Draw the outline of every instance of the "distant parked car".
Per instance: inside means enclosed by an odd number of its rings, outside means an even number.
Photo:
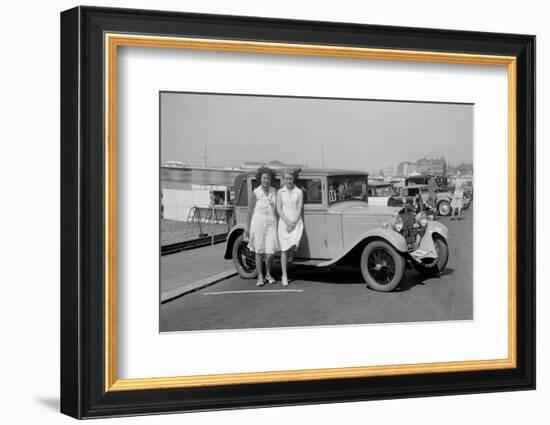
[[[304,206],[303,210],[304,232],[293,264],[323,268],[340,265],[350,265],[360,269],[367,286],[378,291],[393,291],[402,280],[407,262],[412,264],[419,273],[432,277],[445,269],[449,256],[448,243],[448,229],[442,223],[428,220],[424,212],[416,213],[409,205],[394,207],[369,205],[368,174],[356,171],[308,168],[302,171],[296,185],[304,192]],[[259,183],[256,179],[255,172],[247,172],[237,176],[235,180],[236,201],[235,206],[236,225],[230,230],[226,244],[224,258],[233,260],[236,269],[243,278],[257,278],[255,254],[250,251],[244,238],[248,207],[248,200],[253,190]],[[280,187],[282,174],[278,173],[271,185]]]
[[[389,198],[396,195],[397,191],[392,183],[382,182],[369,182],[368,187],[368,197],[370,205],[383,206],[388,206],[388,202]]]
[[[428,185],[430,179],[433,177],[438,187],[442,191],[448,191],[448,177],[444,176],[437,176],[429,174],[421,174],[423,175],[410,176],[405,179],[405,186],[412,185]]]
[[[429,196],[429,189],[428,185],[422,184],[410,184],[401,188],[399,195],[392,197],[388,200],[388,206],[398,206],[406,204],[413,205],[419,211],[420,206],[415,204],[416,200],[420,199],[423,204],[427,204]],[[451,192],[447,191],[443,192],[436,190],[436,202],[435,209],[438,215],[447,216],[451,214],[450,202],[451,196]]]

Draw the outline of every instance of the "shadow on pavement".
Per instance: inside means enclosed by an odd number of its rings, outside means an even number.
[[[361,273],[358,269],[350,267],[343,267],[327,269],[311,269],[300,267],[290,271],[289,274],[291,280],[307,280],[309,285],[318,283],[331,285],[348,284],[366,285]],[[409,290],[418,285],[425,285],[433,281],[434,283],[439,279],[448,275],[453,275],[455,270],[448,267],[438,276],[434,277],[425,277],[413,270],[407,270],[401,283],[393,292],[404,292]]]
[[[432,277],[426,277],[414,271],[410,271],[410,273],[406,273],[404,278],[401,283],[393,292],[404,292],[409,290],[418,285],[426,285],[428,282],[431,283],[440,279],[445,276],[454,274],[454,269],[447,267],[438,276]]]
[[[342,284],[357,284],[366,285],[362,277],[360,270],[352,267],[336,267],[328,269],[313,269],[309,268],[297,267],[290,272],[293,280],[302,280],[314,281],[308,283],[319,283],[335,285]]]

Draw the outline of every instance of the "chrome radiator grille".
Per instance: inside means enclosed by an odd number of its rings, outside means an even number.
[[[418,228],[419,227],[415,226],[416,222],[416,214],[411,211],[405,211],[400,214],[403,221],[403,228],[401,232],[406,241],[409,252],[415,250],[417,246],[417,240]]]

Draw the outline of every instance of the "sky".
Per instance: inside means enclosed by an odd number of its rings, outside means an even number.
[[[207,148],[207,166],[239,166],[245,161],[266,161],[277,160],[287,163],[305,164],[310,167],[344,168],[371,172],[396,166],[402,161],[415,161],[423,157],[445,157],[450,165],[473,161],[473,104],[456,104],[338,99],[208,94],[162,92],[161,97],[161,161],[177,160],[187,165],[204,165],[204,152]]]

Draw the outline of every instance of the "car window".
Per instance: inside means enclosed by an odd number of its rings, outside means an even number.
[[[296,181],[296,186],[303,191],[303,196],[304,204],[322,204],[322,184],[320,178],[306,178],[308,179],[301,178]]]
[[[382,186],[378,188],[377,189],[377,196],[382,197],[393,196],[394,194],[393,188],[390,186]]]
[[[328,195],[329,203],[344,200],[352,200],[350,199],[367,201],[367,187],[366,176],[356,175],[351,175],[349,176],[331,176],[327,178],[328,188]]]

